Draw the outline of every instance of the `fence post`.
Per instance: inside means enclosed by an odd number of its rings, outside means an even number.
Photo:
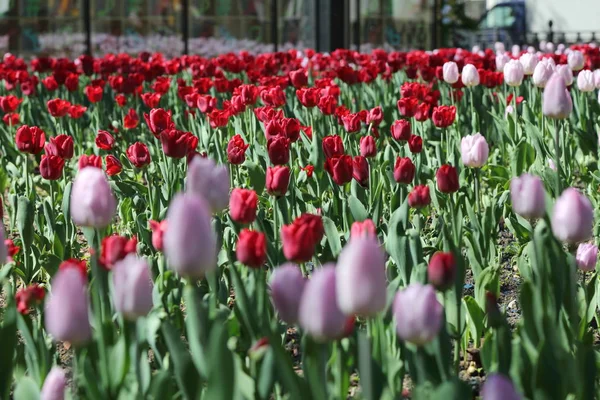
[[[273,47],[273,51],[276,52],[278,51],[278,29],[279,25],[278,16],[278,9],[277,4],[278,0],[271,0],[271,36]]]
[[[314,29],[315,35],[315,50],[318,52],[322,51],[321,50],[321,25],[320,0],[314,0],[314,9],[315,31]]]
[[[360,19],[361,5],[360,0],[355,0],[356,4],[356,17],[355,28],[355,42],[357,47],[357,51],[360,51],[361,39],[360,37],[361,33],[361,23]]]
[[[551,20],[549,20],[548,25],[549,26],[549,30],[547,36],[547,41],[552,43],[554,42],[553,39],[554,36],[552,28],[553,26],[553,21]]]
[[[431,32],[431,49],[436,49],[438,46],[438,23],[439,15],[438,17],[439,0],[434,0],[433,3],[432,15]]]
[[[181,22],[182,32],[183,50],[183,54],[186,55],[189,53],[189,0],[182,0],[181,6]]]
[[[90,56],[92,55],[91,32],[91,11],[90,2],[93,0],[83,0],[82,9],[83,26],[85,34],[85,53]]]

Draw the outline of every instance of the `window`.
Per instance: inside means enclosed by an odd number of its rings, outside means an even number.
[[[509,6],[499,6],[493,8],[486,13],[485,16],[480,23],[479,29],[500,28],[508,28],[513,27],[516,21],[516,12],[514,8]]]

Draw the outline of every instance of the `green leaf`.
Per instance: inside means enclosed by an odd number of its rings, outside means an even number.
[[[179,333],[170,322],[166,320],[162,322],[161,330],[172,358],[175,372],[175,377],[179,387],[183,392],[187,399],[196,399],[198,393],[200,381],[198,372],[195,367],[191,359],[190,355],[185,348],[182,341]]]
[[[36,400],[40,398],[40,392],[38,386],[34,380],[28,376],[24,376],[24,377],[20,379],[15,388],[14,395],[14,400]]]
[[[3,317],[2,323],[0,326],[0,354],[2,355],[0,358],[0,397],[8,399],[11,387],[13,366],[13,357],[17,343],[17,313],[14,301],[14,296],[8,285],[5,285],[4,292],[8,301]]]
[[[473,297],[469,296],[465,296],[462,301],[466,308],[467,312],[467,323],[472,337],[475,342],[475,348],[479,347],[479,342],[483,335],[484,327],[483,321],[485,316],[485,314],[479,306]]]
[[[323,216],[322,218],[326,237],[333,256],[336,257],[340,254],[342,248],[341,243],[340,236],[335,224],[330,218]]]
[[[25,248],[29,249],[33,241],[33,225],[34,213],[33,204],[28,198],[24,196],[20,196],[18,199],[17,215],[17,219],[16,221],[18,230]]]
[[[244,161],[244,165],[247,169],[250,180],[251,186],[259,196],[263,191],[265,186],[265,178],[266,174],[260,165],[249,160]]]
[[[187,316],[185,321],[187,333],[187,337],[193,361],[201,376],[208,376],[208,370],[206,364],[206,359],[205,345],[208,339],[208,334],[209,322],[207,316],[207,310],[198,293],[200,288],[191,283],[187,283],[184,289],[184,297],[186,305]]]
[[[209,343],[210,352],[209,363],[209,372],[207,390],[205,398],[219,400],[229,400],[234,398],[235,388],[235,373],[233,356],[227,345],[228,336],[226,326],[221,324],[217,324],[212,328]]]
[[[70,220],[70,201],[72,186],[72,182],[68,182],[65,186],[63,193],[62,204],[62,211],[65,217],[65,220],[68,221]]]
[[[376,364],[371,354],[371,342],[364,331],[358,332],[358,364],[361,387],[366,399],[371,400],[376,400],[380,398],[385,382],[385,377],[380,366]]]
[[[353,217],[355,221],[361,222],[368,218],[368,214],[366,209],[364,205],[360,201],[356,196],[350,195],[348,198],[348,204]]]

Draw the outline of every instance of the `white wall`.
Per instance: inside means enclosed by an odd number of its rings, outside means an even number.
[[[558,31],[600,31],[600,0],[527,0],[528,26],[528,31],[548,31],[548,20],[554,21],[553,30]]]

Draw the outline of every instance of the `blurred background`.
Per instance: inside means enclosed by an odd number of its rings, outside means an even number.
[[[324,52],[341,47],[367,50],[377,47],[402,50],[423,49],[452,46],[492,46],[496,40],[510,44],[534,44],[542,40],[561,42],[587,42],[596,40],[597,19],[600,15],[600,0],[531,0],[509,1],[477,0],[0,0],[0,52],[7,51],[22,55],[39,54],[75,56],[88,51],[96,55],[121,52],[160,51],[171,57],[186,52],[208,56],[227,51],[241,51],[258,52],[310,47]]]

